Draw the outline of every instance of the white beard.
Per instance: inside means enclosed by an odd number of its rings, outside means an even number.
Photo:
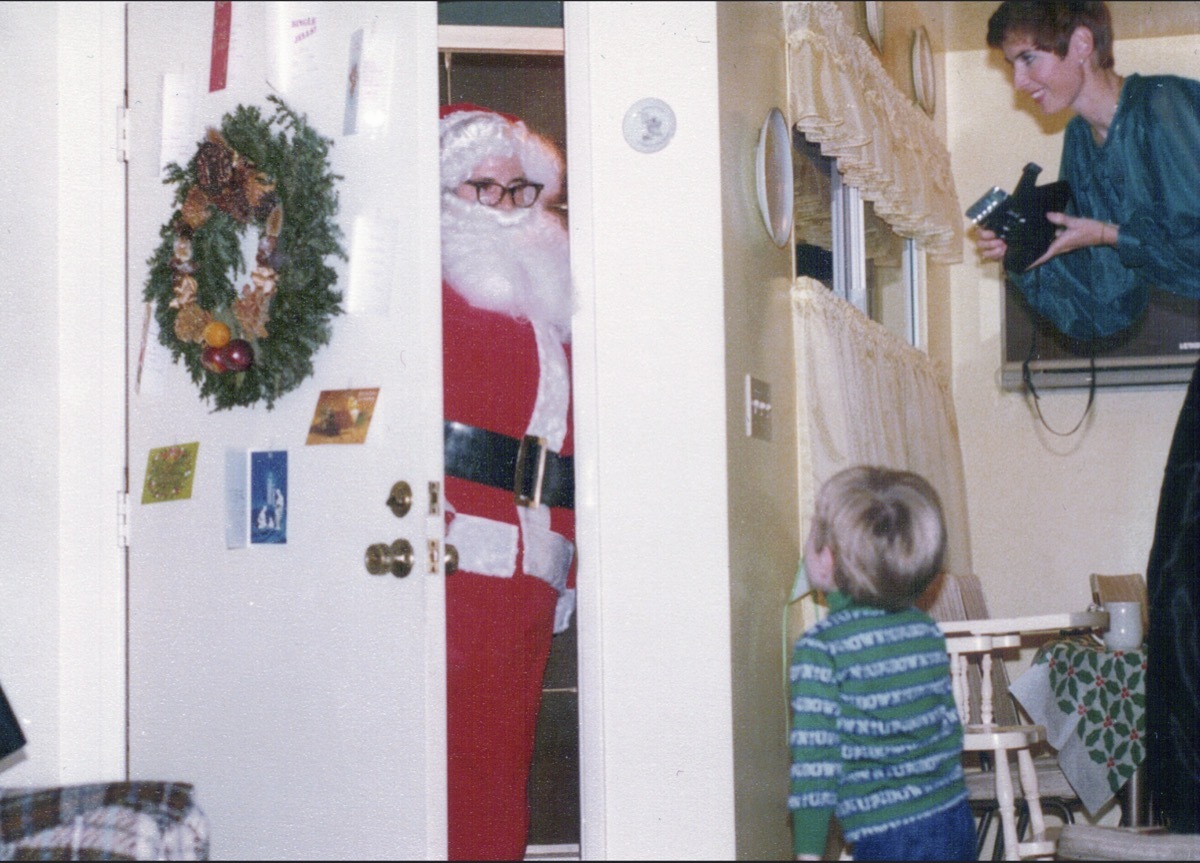
[[[556,215],[539,206],[527,209],[499,210],[463,200],[448,192],[442,196],[442,277],[474,307],[552,326],[563,342],[569,342],[572,307],[568,237],[566,230]]]

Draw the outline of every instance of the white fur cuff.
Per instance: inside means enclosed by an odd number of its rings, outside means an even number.
[[[458,553],[458,566],[459,570],[491,576],[511,578],[515,571],[519,536],[517,526],[466,514],[456,513],[447,530],[445,540],[446,544],[454,546]]]

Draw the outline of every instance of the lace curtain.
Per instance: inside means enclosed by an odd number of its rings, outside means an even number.
[[[903,342],[815,280],[800,277],[792,288],[795,363],[797,378],[797,423],[801,538],[806,537],[817,490],[823,481],[843,468],[859,464],[875,464],[917,472],[929,480],[941,496],[949,536],[944,568],[957,572],[972,572],[962,460],[955,411],[945,374],[929,356]],[[791,639],[816,620],[820,612],[810,598],[793,611],[789,625]]]
[[[916,239],[934,262],[948,264],[962,261],[963,219],[951,171],[949,154],[929,117],[910,99],[900,92],[868,45],[849,28],[834,2],[793,2],[785,4],[791,120],[810,141],[819,143],[822,153],[836,160],[841,173],[900,235]]]

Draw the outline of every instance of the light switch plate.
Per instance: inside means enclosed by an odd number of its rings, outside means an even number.
[[[769,441],[771,437],[771,389],[769,384],[747,374],[745,384],[746,436]]]

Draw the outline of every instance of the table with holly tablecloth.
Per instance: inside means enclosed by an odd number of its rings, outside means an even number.
[[[1035,723],[1045,726],[1048,741],[1057,751],[1059,764],[1087,811],[1094,815],[1132,779],[1136,779],[1145,754],[1145,653],[1141,650],[1111,651],[1091,636],[1057,639],[1039,650],[1030,668],[1010,685],[1011,692]]]

